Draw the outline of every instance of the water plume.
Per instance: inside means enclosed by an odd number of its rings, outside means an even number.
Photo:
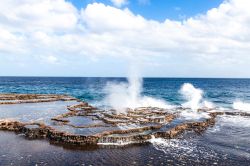
[[[192,84],[188,83],[184,83],[182,87],[181,88],[180,93],[184,96],[187,101],[186,103],[182,104],[184,107],[192,108],[190,109],[194,110],[198,110],[196,109],[200,108],[200,104],[202,99],[203,93],[203,91],[201,89],[195,88]]]
[[[134,109],[140,107],[153,107],[166,108],[170,108],[171,106],[167,104],[164,100],[142,95],[142,88],[143,82],[142,78],[141,78],[137,68],[133,67],[131,67],[129,71],[130,71],[127,79],[128,83],[116,83],[112,82],[107,84],[105,88],[106,94],[107,94],[104,100],[106,104],[119,112],[124,113],[124,112],[127,108],[131,108]]]
[[[210,117],[208,113],[206,112],[199,112],[198,109],[203,108],[214,108],[214,107],[213,103],[210,102],[203,99],[203,90],[198,88],[195,88],[192,84],[188,83],[184,83],[179,91],[187,101],[188,102],[183,103],[182,106],[190,109],[184,110],[180,113],[180,115],[183,119],[190,120],[194,120],[206,118],[206,119]]]
[[[180,92],[184,97],[184,98],[188,101],[182,104],[183,107],[191,108],[193,110],[198,110],[200,108],[204,108],[202,107],[208,108],[212,108],[214,107],[213,103],[210,102],[203,99],[203,95],[204,93],[202,89],[196,88],[191,84],[189,83],[184,83],[181,88],[180,91]]]

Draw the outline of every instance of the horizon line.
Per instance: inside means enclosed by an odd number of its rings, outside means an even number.
[[[28,78],[30,77],[37,78],[128,78],[125,76],[0,76],[0,78],[7,77],[19,77],[26,78],[24,77]],[[167,76],[166,77],[160,76],[143,76],[140,78],[164,78],[169,79],[167,78],[172,79],[170,78],[175,79],[173,78],[180,79],[250,79],[250,77],[184,77],[180,76],[179,78],[179,76],[175,77]]]

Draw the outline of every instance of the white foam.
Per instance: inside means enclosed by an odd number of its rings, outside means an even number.
[[[230,126],[245,127],[249,128],[250,126],[250,118],[248,117],[238,116],[234,116],[224,115],[226,116],[222,116],[219,118],[217,123],[222,126]]]
[[[123,146],[136,143],[138,142],[130,141],[127,142],[119,141],[115,143],[108,142],[104,143],[101,142],[96,144],[100,145],[111,146],[113,145],[114,146]]]
[[[233,108],[239,110],[247,112],[250,112],[250,103],[246,103],[239,101],[237,101],[233,103]]]
[[[180,114],[181,118],[182,118],[186,120],[197,120],[205,118],[206,119],[210,118],[209,114],[206,112],[200,112],[189,110],[183,110],[183,112],[182,110]]]
[[[208,150],[208,149],[202,146],[198,145],[196,141],[195,140],[177,139],[168,139],[156,138],[152,137],[152,138],[150,141],[155,149],[163,152],[167,155],[170,155],[175,158],[179,158],[180,156],[190,158],[190,157],[195,158],[197,162],[204,160],[202,159],[207,159],[217,155],[217,153],[212,150]]]
[[[193,148],[195,148],[194,146],[190,146],[186,140],[172,139],[155,138],[153,135],[152,137],[149,141],[154,147],[155,148],[160,151],[162,151],[167,154],[168,152],[174,150],[172,149],[180,150],[184,151],[187,155],[189,153],[190,155],[193,151]]]

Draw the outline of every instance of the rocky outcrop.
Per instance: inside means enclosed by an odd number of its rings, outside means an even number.
[[[139,143],[146,142],[153,137],[158,138],[172,139],[177,137],[181,134],[190,131],[201,133],[216,123],[216,117],[219,115],[244,116],[250,116],[249,113],[237,112],[233,111],[227,112],[217,112],[207,109],[200,109],[199,112],[206,112],[210,117],[199,121],[182,121],[172,124],[174,120],[179,118],[179,113],[187,108],[180,108],[179,112],[174,110],[169,110],[151,107],[145,107],[133,109],[128,109],[124,114],[116,114],[116,110],[100,110],[92,106],[85,102],[79,102],[78,104],[66,107],[69,111],[51,118],[51,121],[55,123],[54,125],[60,125],[61,127],[68,126],[76,129],[83,128],[81,129],[88,128],[89,131],[93,128],[104,128],[103,131],[89,135],[79,134],[75,134],[63,131],[56,130],[54,126],[47,125],[41,122],[33,122],[25,123],[11,119],[4,119],[0,120],[0,130],[6,130],[24,134],[27,138],[34,139],[46,139],[52,142],[57,143],[73,145],[81,145],[114,144]],[[39,95],[23,94],[19,95],[13,94],[1,94],[0,99],[5,105],[9,102],[12,104],[31,102],[57,101],[78,100],[72,97],[63,95]],[[76,125],[71,123],[68,117],[83,117],[94,122],[86,125]]]
[[[250,113],[242,112],[235,112],[231,111],[233,112],[225,112],[226,115],[237,116],[241,116],[250,117]]]
[[[61,101],[69,101],[74,100],[79,101],[79,100],[70,96],[64,95],[59,95],[41,94],[0,94],[0,104],[12,104],[29,103],[35,103],[44,102]]]

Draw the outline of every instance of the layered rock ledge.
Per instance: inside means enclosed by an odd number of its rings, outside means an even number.
[[[250,114],[236,111],[225,112],[207,109],[201,109],[200,112],[206,113],[209,117],[196,120],[186,120],[180,117],[180,112],[188,108],[175,108],[171,110],[151,107],[145,107],[133,109],[127,109],[127,111],[122,114],[117,114],[115,110],[102,110],[92,106],[87,103],[66,95],[52,95],[30,94],[0,94],[0,105],[17,105],[21,108],[24,103],[38,103],[63,101],[74,101],[77,103],[67,106],[65,112],[51,117],[49,122],[41,120],[33,120],[26,122],[14,119],[16,118],[4,118],[0,119],[0,130],[11,131],[24,134],[27,138],[34,139],[46,139],[58,143],[74,145],[82,145],[112,144],[116,145],[132,143],[141,143],[149,141],[153,137],[158,138],[173,139],[186,132],[192,132],[201,133],[216,123],[216,117],[220,115],[243,116],[248,116]],[[71,132],[72,130],[78,132],[78,133]]]
[[[29,103],[35,103],[44,102],[61,101],[66,101],[77,100],[77,99],[70,96],[65,95],[61,95],[45,94],[0,94],[0,104],[12,104]]]

